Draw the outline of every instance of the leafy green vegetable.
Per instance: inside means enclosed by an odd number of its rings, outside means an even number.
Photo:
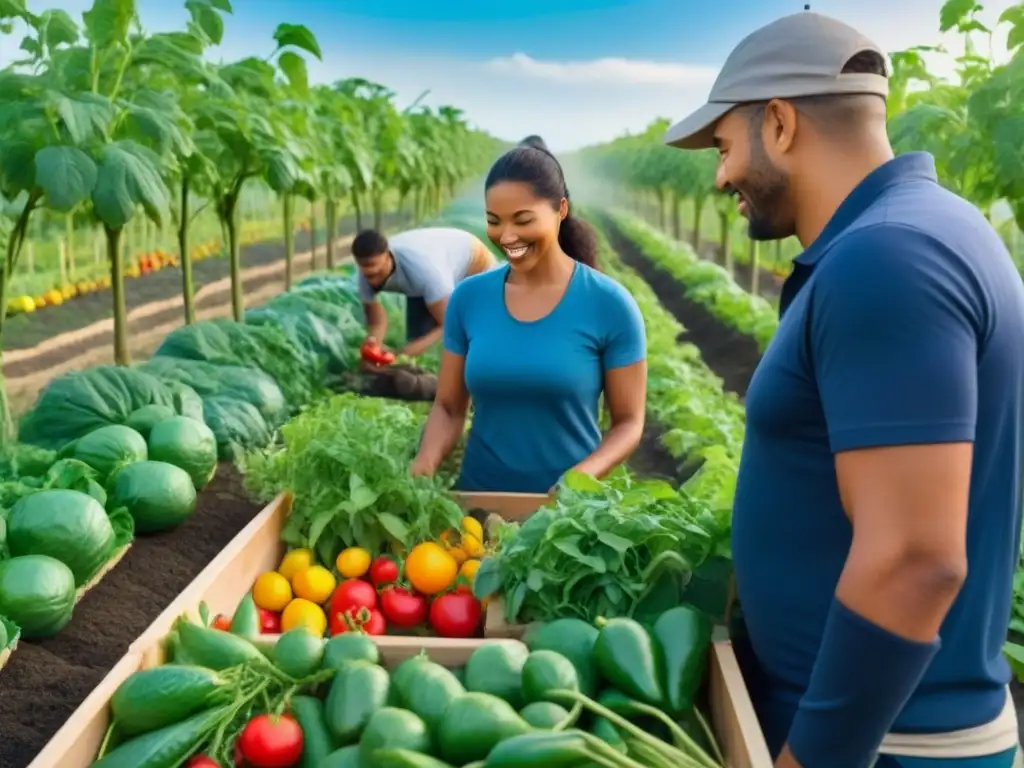
[[[408,546],[441,534],[446,529],[459,526],[463,511],[446,493],[452,477],[446,471],[433,478],[410,478],[407,470],[418,444],[424,418],[405,405],[345,393],[312,406],[280,429],[284,444],[248,455],[243,459],[246,487],[259,498],[268,500],[286,488],[294,494],[292,510],[281,536],[288,545],[314,548],[323,562],[333,562],[339,551],[347,546],[360,546],[374,552],[390,541]]]
[[[605,482],[571,471],[560,485],[555,499],[526,520],[517,530],[505,528],[494,555],[483,561],[475,581],[475,592],[480,598],[500,591],[504,594],[507,620],[518,624],[572,617],[592,621],[601,616],[646,616],[657,612],[650,602],[677,604],[690,577],[728,535],[728,520],[716,516],[707,506],[659,481],[638,481],[621,471]]]

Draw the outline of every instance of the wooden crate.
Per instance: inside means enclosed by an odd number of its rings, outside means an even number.
[[[109,725],[108,702],[120,684],[136,671],[164,662],[164,640],[178,617],[185,614],[198,618],[200,603],[206,603],[212,614],[233,612],[260,573],[276,568],[285,550],[278,536],[292,504],[289,495],[283,494],[262,510],[169,606],[158,617],[86,699],[28,768],[89,768]],[[710,704],[712,720],[730,768],[771,768],[772,763],[729,641],[715,642],[710,667]],[[391,666],[424,650],[433,659],[447,666],[461,666],[480,645],[503,641],[499,638],[456,640],[451,639],[388,636],[374,638],[387,665]],[[507,507],[499,494],[475,494],[462,501],[467,509],[485,509],[521,517],[533,511],[520,495],[514,495]],[[539,505],[536,497],[532,498],[533,510]]]

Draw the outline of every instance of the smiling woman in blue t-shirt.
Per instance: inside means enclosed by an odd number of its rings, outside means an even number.
[[[436,397],[411,473],[433,474],[461,436],[471,398],[475,412],[457,487],[464,491],[545,493],[571,468],[600,477],[624,461],[639,443],[644,423],[647,370],[644,324],[635,301],[622,286],[596,270],[596,236],[590,226],[572,216],[562,168],[551,153],[535,144],[515,148],[498,159],[486,178],[487,235],[507,256],[507,265],[462,281],[451,295],[444,321],[444,350]],[[604,394],[612,428],[602,437],[598,422],[600,395]]]

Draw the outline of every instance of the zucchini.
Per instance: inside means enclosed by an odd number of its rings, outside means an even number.
[[[212,670],[200,667],[175,664],[168,664],[134,673],[118,687],[110,702],[113,719],[121,736],[134,736],[156,730],[179,722],[209,707],[226,683]]]
[[[423,657],[411,657],[398,666],[392,678],[392,685],[394,689],[394,703],[398,706],[409,710],[425,721],[432,732],[436,732],[446,708],[454,700],[465,693],[465,688],[448,669]]]
[[[331,685],[325,703],[325,718],[329,730],[338,743],[347,746],[358,741],[366,725],[374,713],[388,704],[390,681],[388,673],[383,667],[363,661],[352,661],[337,672]]]
[[[250,642],[244,638],[230,633],[194,624],[183,619],[177,623],[178,639],[178,646],[188,659],[197,665],[218,671],[249,662],[269,663],[266,657]]]
[[[297,768],[322,768],[324,762],[334,749],[333,741],[325,721],[323,702],[313,696],[297,695],[291,698],[291,712],[301,728],[304,742],[302,759]]]
[[[183,764],[186,759],[196,751],[198,745],[229,712],[231,707],[219,707],[206,710],[183,721],[139,736],[122,743],[107,755],[93,764],[90,768],[175,768]]]

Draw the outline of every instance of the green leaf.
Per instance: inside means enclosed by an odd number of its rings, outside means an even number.
[[[92,196],[93,202],[98,218],[107,226],[113,229],[123,228],[133,216],[137,207],[141,205],[150,217],[159,224],[167,208],[169,193],[161,177],[158,156],[132,141],[122,141],[105,146],[101,155],[97,181]]]
[[[306,95],[309,91],[308,73],[305,60],[295,52],[285,51],[278,57],[278,66],[286,76],[292,89],[300,95]]]
[[[580,492],[595,492],[600,494],[604,489],[600,481],[588,474],[574,470],[567,471],[562,479],[565,487],[570,490]]]
[[[220,14],[208,0],[186,0],[185,6],[189,11],[193,20],[213,44],[219,45],[223,41],[224,21]]]
[[[410,531],[407,525],[397,516],[389,512],[382,512],[377,515],[377,521],[390,536],[397,541],[403,543],[408,544]]]
[[[0,0],[0,19],[20,19],[26,17],[27,11],[25,0]]]
[[[954,28],[973,12],[980,7],[975,0],[947,0],[940,10],[940,32],[946,32]]]
[[[0,139],[0,187],[5,197],[13,198],[20,192],[31,190],[35,182],[35,159],[36,147],[31,143],[14,139]]]
[[[79,31],[78,26],[68,13],[59,9],[44,11],[40,17],[40,26],[44,31],[44,39],[47,47],[51,49],[63,44],[73,45],[77,43],[79,38]]]
[[[482,561],[473,582],[473,593],[479,599],[483,599],[497,593],[502,590],[503,575],[501,567],[501,562],[498,558],[490,557]]]
[[[116,45],[122,45],[126,43],[131,23],[136,13],[135,0],[94,0],[92,8],[82,14],[89,41],[100,50]]]
[[[97,181],[97,168],[95,162],[80,148],[68,146],[54,146],[41,149],[35,156],[35,184],[45,192],[48,206],[62,213],[70,212],[82,201],[89,197]]]
[[[278,45],[279,49],[288,46],[292,46],[306,51],[316,57],[318,60],[322,60],[322,53],[315,35],[305,26],[286,23],[280,23],[276,29],[273,36]]]
[[[70,96],[57,92],[50,92],[48,107],[56,111],[73,143],[80,144],[105,133],[115,114],[115,107],[104,97],[90,92],[76,93]]]
[[[370,487],[365,482],[359,475],[352,473],[349,480],[349,489],[350,499],[356,510],[360,510],[365,509],[373,505],[378,500],[378,494]]]
[[[1024,646],[1011,642],[1006,642],[1003,647],[1003,652],[1009,662],[1014,675],[1018,682],[1024,681]]]

